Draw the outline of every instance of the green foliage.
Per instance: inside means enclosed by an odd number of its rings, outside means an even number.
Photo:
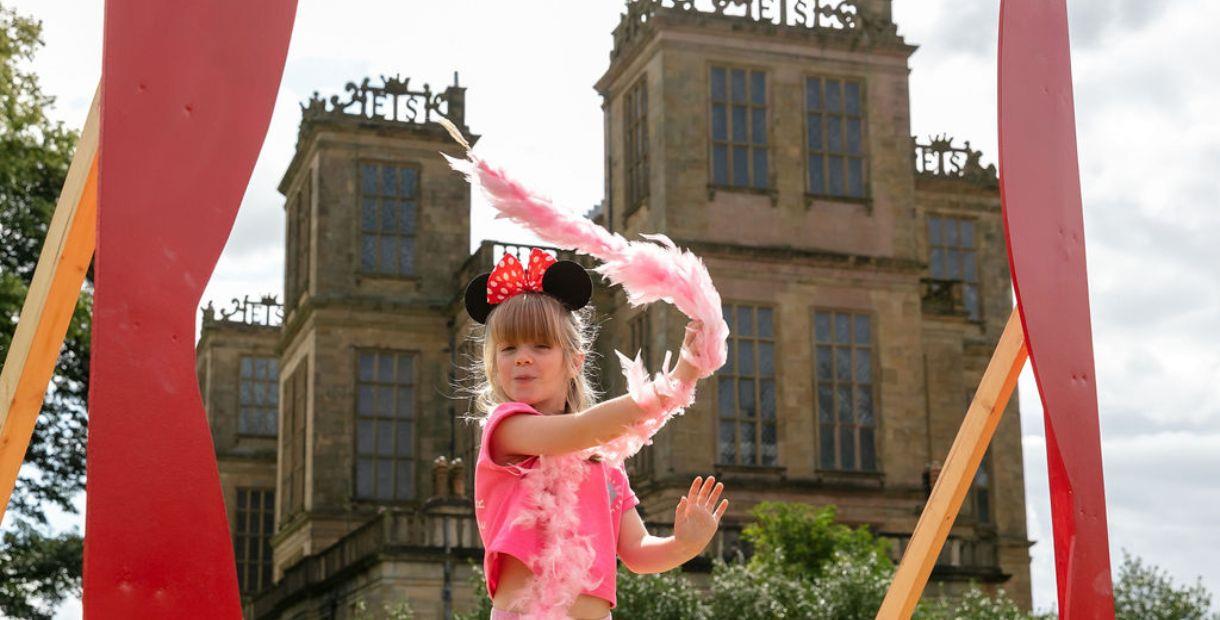
[[[382,606],[382,610],[377,615],[369,611],[367,602],[363,599],[356,601],[353,616],[353,620],[412,620],[414,617],[414,613],[408,602],[402,601],[395,605],[387,603]]]
[[[78,592],[81,572],[83,539],[75,533],[56,537],[45,537],[26,522],[18,521],[12,529],[3,533],[0,549],[0,609],[4,617],[38,619],[52,619],[54,606],[64,599],[67,594]]]
[[[465,613],[455,611],[454,616],[455,620],[485,620],[490,616],[492,605],[486,586],[485,575],[480,564],[470,561],[472,572],[469,582],[473,591],[473,598],[475,602],[475,608]]]
[[[1120,620],[1220,620],[1220,613],[1214,614],[1210,613],[1212,595],[1197,578],[1195,585],[1178,585],[1162,570],[1157,567],[1148,565],[1124,551],[1114,590],[1116,617]]]
[[[613,613],[628,618],[647,618],[653,620],[710,620],[713,616],[709,614],[704,595],[688,580],[680,576],[680,569],[662,574],[635,574],[620,566],[617,576],[617,606]]]
[[[25,458],[23,468],[6,513],[11,524],[0,540],[0,616],[19,618],[50,618],[49,606],[80,590],[82,541],[77,533],[51,535],[43,512],[48,504],[74,514],[73,498],[84,490],[86,417],[91,304],[91,277],[87,274],[86,285],[73,316]],[[77,134],[45,115],[54,98],[44,94],[28,65],[41,44],[41,24],[0,5],[0,365],[8,353],[16,326],[72,156]]]
[[[1054,613],[1038,614],[1030,614],[1023,611],[1008,597],[1002,588],[993,596],[986,593],[976,584],[972,584],[966,593],[958,598],[944,597],[932,598],[925,596],[914,616],[914,620],[1053,620],[1057,617]]]
[[[752,511],[755,521],[743,530],[742,537],[754,547],[755,554],[751,562],[769,562],[780,552],[785,559],[781,566],[797,576],[817,578],[835,558],[837,552],[852,558],[871,557],[878,565],[892,567],[886,542],[875,537],[864,527],[853,529],[836,521],[837,512],[834,506],[816,507],[800,503],[760,502]]]

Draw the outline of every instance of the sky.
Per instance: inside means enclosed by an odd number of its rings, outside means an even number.
[[[1211,335],[1220,323],[1220,247],[1211,231],[1220,230],[1219,167],[1220,44],[1214,35],[1220,4],[1207,0],[1068,0],[1076,113],[1112,561],[1116,570],[1124,549],[1163,569],[1180,582],[1201,581],[1220,596],[1220,566],[1211,555],[1220,545],[1220,482],[1220,351]],[[602,200],[602,103],[592,86],[608,65],[612,31],[624,6],[622,0],[447,0],[443,2],[350,0],[342,3],[301,0],[283,81],[269,131],[231,236],[203,298],[225,307],[231,298],[281,292],[284,248],[283,199],[275,189],[293,153],[301,103],[313,93],[336,94],[351,80],[397,74],[443,88],[457,70],[467,91],[467,118],[481,154],[575,211],[584,212]],[[910,59],[912,132],[921,137],[947,132],[983,151],[984,164],[996,162],[996,59],[998,0],[894,0],[894,16],[902,36],[920,47]],[[33,64],[46,91],[59,98],[52,116],[79,128],[100,75],[102,2],[75,0],[4,0],[4,4],[43,21],[45,46]],[[1055,603],[1044,433],[1037,389],[1028,367],[1019,385],[1034,605],[1045,610]],[[537,238],[510,224],[492,221],[489,207],[478,198],[473,205],[471,248],[482,238],[531,243]],[[79,617],[79,601],[64,604],[59,617]],[[57,516],[61,527],[81,527],[82,518]]]

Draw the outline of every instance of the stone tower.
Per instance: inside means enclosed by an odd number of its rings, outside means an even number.
[[[280,342],[283,395],[278,470],[277,532],[273,540],[275,574],[326,547],[374,516],[381,507],[419,503],[422,489],[431,490],[431,472],[421,465],[446,452],[452,406],[434,387],[448,382],[453,277],[469,255],[469,184],[451,172],[437,151],[461,155],[435,117],[442,113],[464,128],[464,89],[456,84],[439,92],[411,87],[410,80],[391,76],[380,85],[348,84],[346,95],[325,101],[316,96],[304,106],[296,153],[279,187],[286,200],[287,242],[285,316]]]

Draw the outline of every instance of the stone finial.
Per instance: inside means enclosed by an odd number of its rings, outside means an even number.
[[[450,496],[449,474],[450,466],[445,456],[442,455],[436,458],[433,463],[433,480],[434,484],[433,491],[433,497],[442,498],[446,498]]]
[[[466,482],[464,474],[464,461],[459,457],[452,460],[450,465],[449,476],[450,492],[452,497],[462,499],[466,499]]]

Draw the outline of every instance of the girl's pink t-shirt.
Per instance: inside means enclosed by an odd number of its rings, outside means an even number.
[[[542,546],[541,533],[533,529],[510,525],[522,509],[525,492],[523,474],[537,464],[538,456],[532,456],[514,465],[498,465],[491,459],[490,440],[501,422],[512,415],[521,414],[543,415],[528,404],[517,402],[500,404],[491,414],[484,427],[475,473],[475,513],[484,547],[484,569],[488,594],[494,597],[498,587],[503,555],[511,555],[527,565]],[[603,463],[585,461],[587,469],[579,494],[579,534],[590,536],[596,553],[592,575],[601,582],[596,588],[581,593],[605,599],[613,609],[616,605],[616,574],[617,546],[621,514],[639,504],[638,499],[631,489],[625,472],[620,468],[610,467]]]

